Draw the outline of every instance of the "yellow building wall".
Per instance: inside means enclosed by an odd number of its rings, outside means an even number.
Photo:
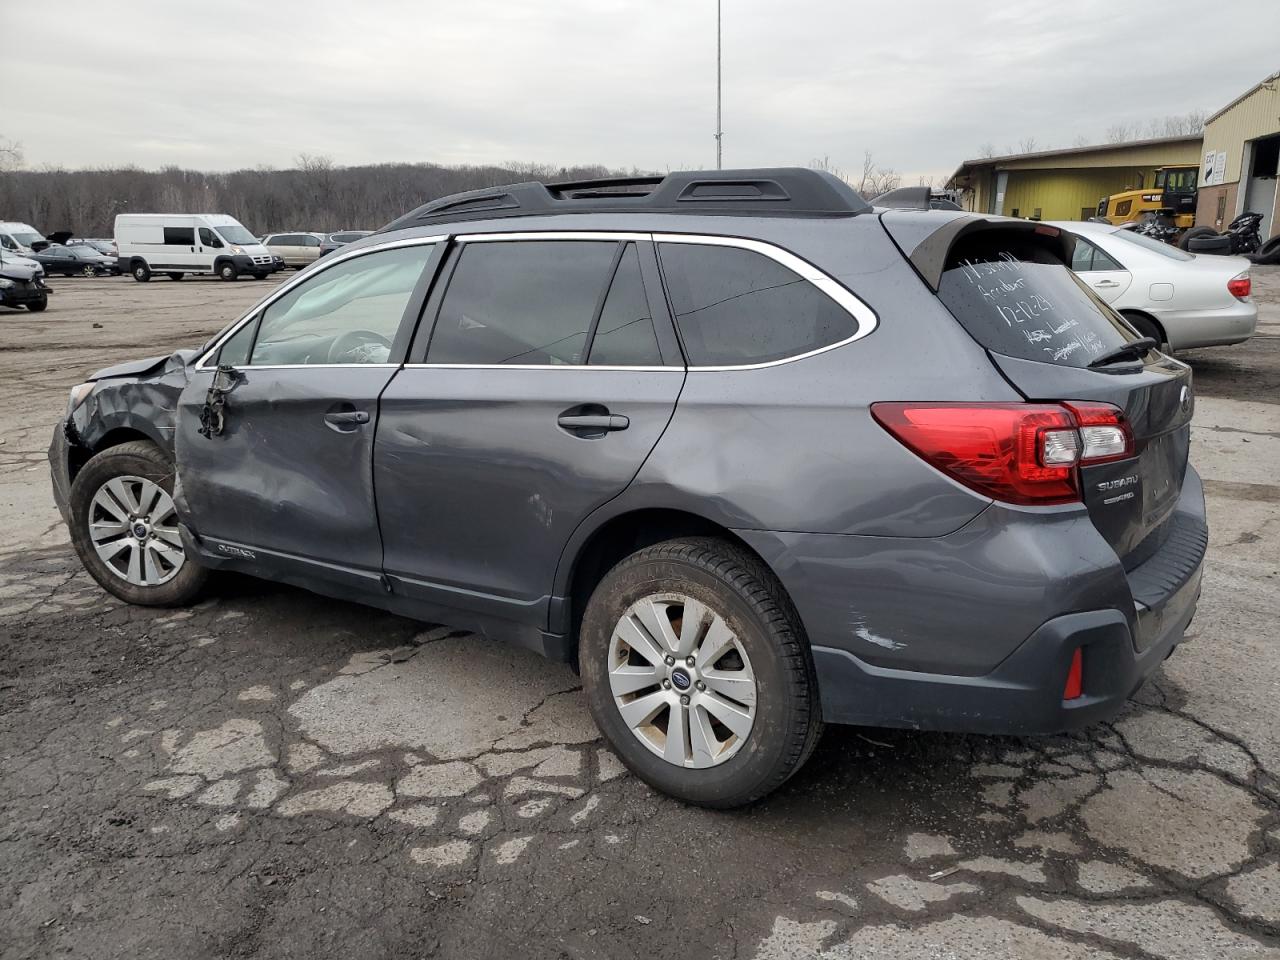
[[[1155,168],[1106,168],[1089,170],[1083,169],[1061,170],[1010,171],[1003,208],[1004,215],[1026,218],[1033,216],[1039,207],[1042,220],[1081,220],[1086,207],[1092,213],[1102,197],[1138,187],[1140,173],[1145,186],[1150,187],[1154,183]]]
[[[1240,180],[1244,141],[1280,133],[1280,73],[1276,76],[1207,123],[1205,128],[1202,154],[1209,151],[1227,153],[1223,183],[1230,183]]]

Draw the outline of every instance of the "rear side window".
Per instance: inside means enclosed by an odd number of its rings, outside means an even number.
[[[443,300],[426,356],[427,363],[545,365],[582,364],[590,326],[609,281],[618,244],[608,241],[485,241],[465,244]]]
[[[1013,357],[1083,368],[1101,354],[1136,338],[1123,321],[1068,270],[1056,254],[1035,239],[1005,232],[989,231],[961,239],[949,254],[937,295],[977,342],[991,351]]]
[[[855,318],[815,286],[775,260],[755,251],[735,247],[685,243],[660,243],[661,264],[689,363],[696,366],[746,365],[788,358],[826,347],[852,337],[857,329]]]
[[[589,365],[659,366],[662,360],[644,287],[639,257],[634,243],[627,243],[620,260],[602,310],[590,348]]]
[[[171,227],[165,226],[162,231],[165,245],[194,245],[195,241],[195,232],[193,227]]]
[[[1071,268],[1077,272],[1108,271],[1123,270],[1122,266],[1099,248],[1077,235]]]

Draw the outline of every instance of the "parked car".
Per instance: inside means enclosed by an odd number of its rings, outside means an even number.
[[[325,237],[320,250],[320,257],[325,256],[348,244],[365,237],[371,235],[372,231],[354,230],[332,233]]]
[[[29,255],[35,248],[46,242],[46,238],[37,230],[28,224],[19,222],[0,222],[0,248],[15,254]]]
[[[180,280],[185,274],[214,274],[227,281],[233,281],[246,274],[260,280],[275,270],[272,256],[243,225],[230,216],[213,214],[123,214],[116,217],[114,231],[121,269],[128,272],[139,282],[149,281],[154,273],[164,273],[173,280]]]
[[[115,597],[150,606],[191,603],[213,569],[237,570],[517,643],[578,666],[592,716],[624,762],[648,783],[686,801],[724,808],[746,803],[780,786],[808,757],[825,722],[1030,735],[1079,727],[1112,716],[1180,641],[1196,607],[1207,535],[1201,480],[1187,461],[1193,405],[1189,368],[1152,347],[1070,273],[1073,236],[1052,226],[954,211],[875,211],[841,180],[814,170],[676,172],[660,179],[578,184],[521,184],[444,198],[421,207],[289,280],[202,347],[105,369],[74,389],[50,449],[56,499],[86,570]]]
[[[1076,235],[1072,268],[1096,294],[1127,318],[1140,333],[1174,349],[1239,343],[1255,335],[1258,308],[1251,298],[1250,262],[1242,257],[1191,254],[1147,236],[1109,224],[1063,222],[1055,225]]]
[[[308,233],[270,234],[263,239],[263,244],[272,254],[282,258],[285,264],[296,269],[301,269],[313,263],[321,254],[322,237],[318,234]]]
[[[80,245],[88,246],[102,254],[115,258],[118,257],[118,250],[114,241],[102,239],[90,239],[72,238],[67,241],[67,245],[71,246]]]
[[[90,277],[115,274],[119,273],[116,257],[106,256],[90,246],[82,244],[71,246],[56,243],[52,243],[29,256],[42,265],[46,274],[58,274],[68,277],[78,275]]]
[[[47,308],[49,291],[44,282],[44,273],[42,265],[33,259],[10,253],[0,248],[0,306],[13,307],[25,307],[32,312],[41,312]]]

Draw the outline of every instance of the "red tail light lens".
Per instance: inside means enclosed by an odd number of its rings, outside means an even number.
[[[1134,451],[1133,433],[1121,410],[1111,405],[1094,403],[1050,404],[1011,403],[993,404],[884,402],[871,405],[872,416],[901,443],[939,470],[975,491],[1003,502],[1024,505],[1050,505],[1081,501],[1076,467],[1131,457]]]
[[[1077,648],[1074,652],[1064,687],[1063,700],[1079,699],[1083,694],[1082,683],[1082,648]]]
[[[946,474],[986,496],[1014,504],[1039,505],[1073,502],[1079,499],[1075,478],[1075,460],[1061,464],[1052,455],[1063,433],[1075,434],[1076,423],[1062,406],[1017,403],[999,404],[875,403],[870,410],[875,419],[909,449]],[[1046,464],[1046,442],[1051,454]]]
[[[1233,296],[1242,300],[1248,298],[1251,293],[1251,278],[1247,273],[1243,273],[1228,281],[1227,286],[1228,292]]]

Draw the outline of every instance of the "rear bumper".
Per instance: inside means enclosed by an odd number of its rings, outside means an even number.
[[[1218,309],[1198,311],[1152,311],[1163,327],[1169,343],[1173,349],[1182,349],[1239,343],[1248,339],[1255,334],[1257,322],[1257,305],[1252,301],[1238,301]]]
[[[1188,466],[1180,499],[1167,525],[1164,541],[1147,561],[1127,573],[1092,524],[1077,525],[1067,517],[978,519],[951,536],[913,543],[887,538],[871,546],[846,537],[844,545],[810,535],[742,534],[768,561],[794,599],[811,641],[824,717],[827,722],[996,734],[1044,734],[1077,728],[1111,717],[1178,644],[1196,611],[1207,539],[1203,490],[1197,473]],[[1075,650],[1082,650],[1084,696],[1066,702],[1061,697]]]

